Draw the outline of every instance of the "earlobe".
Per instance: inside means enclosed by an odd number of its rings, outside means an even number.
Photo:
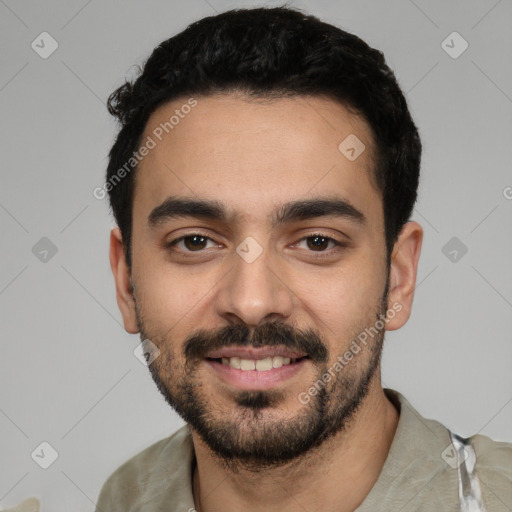
[[[404,325],[410,317],[416,282],[417,271],[423,236],[423,228],[416,222],[410,221],[405,224],[402,229],[393,249],[390,267],[388,305],[388,310],[399,311],[391,318],[389,318],[386,324],[386,330],[394,330],[398,329]]]
[[[116,286],[116,294],[118,306],[121,312],[125,329],[128,333],[135,334],[139,332],[135,307],[135,301],[133,293],[130,271],[126,263],[125,253],[120,229],[117,227],[111,230],[110,241],[110,263]]]

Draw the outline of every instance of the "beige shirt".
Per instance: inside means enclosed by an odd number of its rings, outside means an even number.
[[[483,512],[512,512],[512,444],[493,441],[485,436],[477,435],[465,440],[453,434],[445,427],[436,421],[423,418],[400,393],[386,388],[386,394],[400,412],[398,426],[385,463],[375,484],[361,505],[357,508],[357,512],[438,512],[442,511]],[[98,501],[96,512],[194,512],[192,478],[195,459],[189,427],[185,425],[173,435],[154,444],[126,462],[111,475],[102,488]]]

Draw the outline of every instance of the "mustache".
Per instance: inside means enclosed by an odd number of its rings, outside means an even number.
[[[303,352],[314,362],[321,364],[328,361],[328,352],[325,344],[317,333],[311,329],[301,330],[279,321],[259,325],[252,330],[245,324],[229,325],[213,331],[202,329],[187,338],[183,347],[184,357],[189,361],[196,359],[204,359],[210,351],[231,346],[251,346],[255,347],[270,346],[282,346],[299,352]]]

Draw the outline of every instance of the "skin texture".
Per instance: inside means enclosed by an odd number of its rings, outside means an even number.
[[[235,94],[196,98],[198,103],[144,158],[137,171],[133,209],[132,272],[127,268],[119,228],[112,229],[110,255],[119,304],[126,330],[154,342],[161,354],[150,367],[155,380],[172,405],[184,408],[191,398],[201,404],[212,430],[236,426],[238,449],[283,443],[278,434],[291,425],[286,437],[294,436],[298,426],[328,418],[337,410],[337,427],[320,445],[272,464],[260,457],[225,461],[197,431],[192,430],[197,463],[193,478],[196,509],[202,512],[217,510],[318,510],[354,510],[370,491],[385,461],[398,421],[398,413],[383,393],[378,362],[384,331],[398,329],[409,319],[422,240],[422,229],[415,221],[406,223],[394,248],[389,270],[386,261],[382,199],[371,178],[373,142],[370,129],[363,120],[332,99],[306,97],[257,101]],[[309,330],[315,334],[314,342],[325,349],[326,361],[307,359],[298,372],[265,392],[272,399],[265,408],[240,400],[241,391],[223,380],[202,358],[186,360],[183,350],[190,337],[202,330],[214,335],[222,328],[244,325],[253,330],[271,322],[282,322],[300,333]],[[270,217],[285,202],[328,197],[342,198],[365,215],[364,223],[346,217],[324,216],[273,226]],[[172,219],[151,227],[147,221],[151,211],[170,196],[219,201],[231,215],[226,221],[187,217]],[[385,326],[324,388],[324,411],[318,416],[318,395],[305,405],[297,399],[349,349],[353,340],[389,309],[394,309]],[[150,117],[142,141],[187,101],[184,97],[161,107]],[[367,148],[355,161],[349,161],[337,148],[349,134],[355,134]],[[235,250],[248,236],[255,239],[263,252],[249,264]],[[189,242],[167,247],[166,243],[196,233],[210,240],[198,252]],[[320,250],[308,242],[318,232],[345,245],[339,249],[331,243]],[[358,400],[355,412],[344,407],[351,398]],[[359,386],[366,375],[368,386]]]

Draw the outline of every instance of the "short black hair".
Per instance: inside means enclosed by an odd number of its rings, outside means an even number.
[[[315,17],[287,7],[237,9],[202,19],[188,26],[185,30],[156,47],[135,80],[126,82],[108,97],[108,111],[120,121],[120,130],[110,152],[106,178],[111,208],[122,234],[127,264],[131,267],[132,212],[136,162],[133,156],[141,143],[141,138],[150,115],[161,105],[180,97],[240,92],[253,97],[272,98],[313,95],[332,98],[359,114],[370,126],[375,141],[373,178],[382,195],[388,265],[391,253],[400,231],[411,215],[417,195],[421,154],[421,144],[417,129],[410,115],[405,98],[382,53],[372,48],[360,38]],[[130,161],[134,171],[125,172]]]

